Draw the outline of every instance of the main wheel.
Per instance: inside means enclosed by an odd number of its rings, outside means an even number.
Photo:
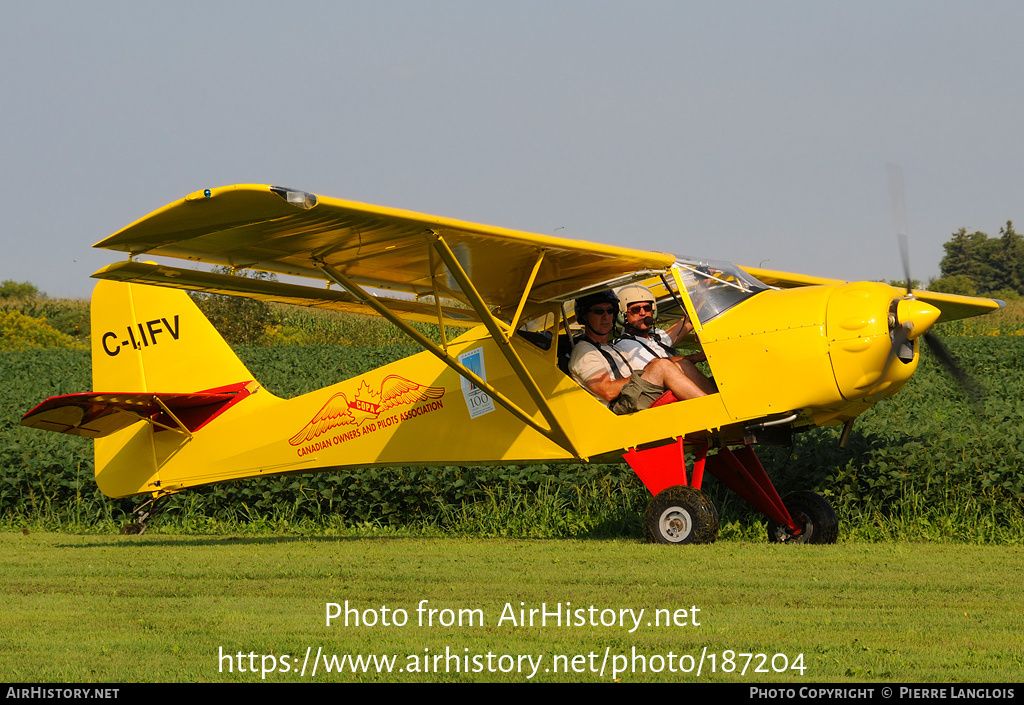
[[[768,537],[771,542],[784,543],[825,544],[833,544],[837,541],[838,527],[838,520],[834,510],[827,500],[814,492],[806,491],[799,491],[790,494],[783,498],[783,502],[794,521],[802,530],[798,533],[793,533],[784,525],[780,525],[769,519],[767,526]]]
[[[686,544],[713,543],[717,538],[719,519],[716,508],[709,498],[700,491],[688,486],[677,485],[664,489],[651,499],[646,510],[644,520],[645,534],[649,542],[665,544]]]

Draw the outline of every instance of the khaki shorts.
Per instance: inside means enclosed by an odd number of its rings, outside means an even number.
[[[631,375],[630,381],[622,388],[620,395],[609,404],[609,408],[617,415],[632,413],[649,408],[653,403],[665,393],[665,388],[642,379],[642,371],[634,370]]]

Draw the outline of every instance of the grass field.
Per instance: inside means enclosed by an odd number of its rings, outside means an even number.
[[[640,522],[647,496],[634,476],[612,467],[366,469],[220,485],[176,498],[144,537],[115,536],[133,502],[103,499],[94,486],[89,442],[28,431],[17,425],[20,414],[46,396],[89,388],[83,308],[54,306],[24,313],[43,317],[67,338],[65,349],[0,352],[0,552],[4,607],[0,614],[0,682],[191,682],[634,681],[767,683],[1016,682],[1024,671],[1024,479],[1019,470],[1024,444],[1024,306],[936,328],[990,393],[981,409],[972,409],[928,355],[906,390],[860,417],[847,448],[839,449],[834,428],[801,435],[792,448],[764,448],[762,457],[781,490],[816,488],[836,506],[841,518],[840,543],[831,547],[770,546],[758,517],[708,482],[724,521],[719,542],[710,546],[662,547],[642,544]],[[305,392],[409,353],[385,331],[341,320],[294,320],[273,329],[274,347],[244,346],[238,351],[260,380],[285,397]],[[517,625],[502,612],[542,608],[583,609],[582,622],[614,618],[615,626]],[[404,626],[325,624],[326,605],[347,602],[362,618],[408,616]],[[345,324],[366,338],[334,346]],[[54,333],[16,320],[26,339]],[[420,601],[435,612],[433,625],[418,625]],[[460,611],[472,624],[440,624]],[[670,617],[681,623],[648,627],[649,620]]]
[[[0,617],[0,681],[89,682],[291,682],[609,681],[842,683],[847,682],[1018,682],[1024,666],[1023,547],[896,543],[798,547],[730,541],[681,549],[628,541],[423,539],[376,533],[337,538],[263,537],[105,537],[42,533],[0,533],[0,558],[6,605]],[[519,610],[542,609],[582,609],[583,626],[519,624]],[[345,627],[343,614],[326,627],[326,603],[346,604],[377,624]],[[379,658],[354,667],[345,655]],[[423,618],[435,621],[421,626],[417,608],[425,599]],[[325,670],[333,655],[341,669]],[[394,658],[390,673],[380,657]],[[298,673],[309,649],[305,676]],[[317,675],[311,668],[319,649]]]

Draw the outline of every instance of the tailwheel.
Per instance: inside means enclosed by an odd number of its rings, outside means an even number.
[[[712,543],[717,539],[719,520],[717,510],[709,498],[699,490],[688,486],[676,485],[664,489],[651,499],[646,510],[644,520],[646,538],[649,542],[664,544],[689,544]]]
[[[838,527],[838,518],[831,504],[818,494],[808,491],[799,491],[790,494],[783,498],[783,502],[790,515],[801,530],[797,533],[769,519],[767,525],[768,541],[779,543],[817,544],[833,544],[837,541]]]
[[[132,517],[138,521],[125,524],[120,531],[120,535],[141,535],[146,531],[147,527],[146,521],[152,517],[163,500],[170,496],[170,494],[162,494],[154,497],[135,508],[132,513]]]

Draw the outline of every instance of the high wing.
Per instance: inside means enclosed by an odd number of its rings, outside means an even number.
[[[917,299],[932,305],[942,312],[936,322],[949,321],[981,315],[1005,307],[1005,302],[999,300],[918,290],[912,290],[913,296]],[[788,288],[847,283],[843,280],[825,278],[743,266],[742,269],[764,283],[779,288]]]
[[[331,300],[334,307],[356,310],[366,302],[356,288],[366,287],[404,292],[415,297],[448,298],[472,304],[456,271],[460,267],[488,309],[487,315],[508,323],[538,304],[564,300],[585,289],[596,287],[641,270],[666,270],[675,259],[672,255],[547,236],[332,198],[267,185],[236,185],[196,192],[146,216],[95,245],[138,255],[166,256],[226,266],[345,282],[346,294],[266,282],[235,282],[233,293],[298,302]],[[167,268],[142,271],[125,263],[99,271],[97,277],[200,289],[205,276],[206,290],[229,292],[227,277]],[[409,304],[403,317],[434,312],[432,304]],[[449,310],[444,312],[446,321],[459,325],[461,320]],[[461,326],[480,320],[467,320],[463,311]]]

